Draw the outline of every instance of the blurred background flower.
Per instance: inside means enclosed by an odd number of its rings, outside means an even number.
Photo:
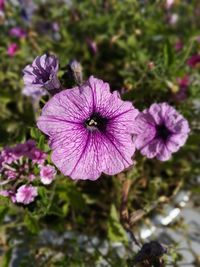
[[[10,43],[7,49],[7,52],[10,57],[14,57],[17,52],[19,49],[18,45],[15,43]]]

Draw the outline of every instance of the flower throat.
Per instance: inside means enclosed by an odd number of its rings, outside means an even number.
[[[108,120],[108,119],[103,117],[98,113],[94,112],[85,122],[86,127],[90,130],[97,130],[97,129],[101,131],[105,131],[107,126]]]
[[[161,138],[163,141],[167,141],[167,140],[171,133],[169,129],[163,124],[159,125],[157,127],[157,137]]]

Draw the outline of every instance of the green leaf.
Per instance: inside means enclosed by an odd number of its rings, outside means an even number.
[[[8,210],[8,207],[6,206],[0,206],[0,222],[3,222],[1,221],[5,218],[4,217],[6,214]]]
[[[85,200],[82,194],[77,188],[77,187],[71,184],[68,188],[67,193],[68,198],[70,203],[74,209],[75,208],[77,210],[85,210],[87,208]]]
[[[24,221],[29,231],[35,234],[36,233],[38,233],[39,229],[38,220],[35,218],[37,217],[35,217],[29,213],[28,212],[25,216],[25,217]]]
[[[115,205],[111,205],[110,216],[108,223],[108,236],[111,241],[118,241],[127,242],[127,236],[125,231],[120,222],[118,213],[116,208]]]
[[[166,67],[168,67],[173,63],[174,59],[174,55],[171,45],[167,39],[166,42],[164,46],[164,52],[163,50],[164,56],[164,63]]]
[[[65,217],[68,213],[69,209],[69,203],[65,203],[62,208],[63,214]]]
[[[41,134],[41,132],[39,131],[40,130],[34,127],[33,126],[30,130],[30,134],[33,139],[38,140],[40,138]]]
[[[38,145],[39,149],[41,149],[43,152],[45,148],[45,142],[44,144],[45,139],[44,135],[42,135],[39,137],[39,141]]]
[[[1,264],[2,267],[9,267],[10,266],[9,263],[10,265],[10,261],[12,254],[12,249],[8,249],[4,255],[3,256]]]

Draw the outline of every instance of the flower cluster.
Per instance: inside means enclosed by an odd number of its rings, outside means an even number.
[[[111,175],[116,174],[133,164],[131,159],[136,147],[144,155],[150,158],[156,157],[162,161],[168,160],[171,156],[171,154],[175,152],[185,143],[189,133],[189,129],[188,122],[172,107],[165,103],[158,104],[154,104],[148,109],[140,113],[134,108],[130,102],[122,101],[116,92],[110,93],[108,84],[91,76],[90,79],[81,87],[65,90],[53,97],[45,106],[39,119],[37,124],[40,129],[50,137],[50,147],[53,149],[52,160],[62,173],[70,176],[74,179],[88,179],[95,180],[100,176],[102,172]]]
[[[37,189],[37,185],[40,180],[41,183],[46,185],[51,183],[55,177],[56,171],[54,167],[50,165],[46,164],[46,160],[47,154],[37,148],[35,143],[33,140],[29,140],[23,144],[19,144],[14,147],[5,147],[0,153],[0,184],[2,188],[0,191],[0,195],[8,197],[12,200],[13,203],[17,203],[28,204],[34,201],[35,198],[38,194]],[[37,179],[38,175],[41,179]]]
[[[45,105],[37,122],[37,127],[49,137],[49,144],[53,151],[52,156],[52,161],[63,174],[70,176],[73,180],[84,179],[97,180],[102,173],[110,175],[114,175],[133,165],[132,158],[136,149],[140,150],[142,154],[149,158],[156,158],[162,161],[170,159],[172,153],[176,152],[185,143],[189,133],[189,128],[187,120],[172,107],[166,103],[154,104],[148,109],[140,112],[133,106],[131,102],[122,100],[115,90],[112,94],[108,84],[92,76],[86,82],[82,83],[82,78],[76,79],[78,86],[71,89],[62,90],[61,92],[55,91],[56,88],[60,88],[60,84],[57,78],[58,62],[54,56],[44,55],[35,59],[32,64],[27,66],[24,70],[24,81],[27,86],[24,90],[28,90],[31,95],[36,94],[40,95],[40,90],[54,91],[53,96]],[[179,81],[181,89],[185,95],[189,81],[187,76],[183,80]],[[71,68],[78,76],[81,71],[80,65],[75,60],[71,64]],[[41,178],[46,173],[48,176],[49,171],[48,167],[42,171]],[[43,184],[49,181],[43,178]]]

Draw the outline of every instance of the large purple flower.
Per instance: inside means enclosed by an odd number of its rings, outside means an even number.
[[[72,177],[72,179],[86,179],[95,180],[100,176],[102,172],[111,175],[113,175],[122,171],[133,163],[131,158],[135,150],[131,135],[133,132],[135,118],[139,112],[130,103],[121,100],[117,92],[110,93],[109,85],[101,80],[94,78],[92,75],[84,85],[63,91],[51,98],[42,110],[42,114],[37,123],[38,127],[46,134],[50,137],[50,146],[53,150],[52,156],[52,160],[61,172]]]
[[[26,66],[23,71],[24,75],[23,78],[26,90],[26,96],[28,88],[30,88],[30,95],[34,88],[37,91],[39,87],[40,88],[46,89],[50,94],[54,94],[60,91],[61,86],[59,81],[57,77],[58,67],[59,67],[58,60],[54,55],[50,55],[44,54],[46,55],[38,56],[32,63],[32,64]]]
[[[135,134],[134,139],[136,147],[144,155],[149,158],[156,158],[162,161],[168,160],[171,156],[171,154],[179,150],[180,147],[184,145],[190,131],[188,123],[186,119],[181,115],[172,107],[165,103],[151,105],[149,109],[147,109],[142,112],[137,116],[136,121],[134,125],[135,131],[134,129]]]

